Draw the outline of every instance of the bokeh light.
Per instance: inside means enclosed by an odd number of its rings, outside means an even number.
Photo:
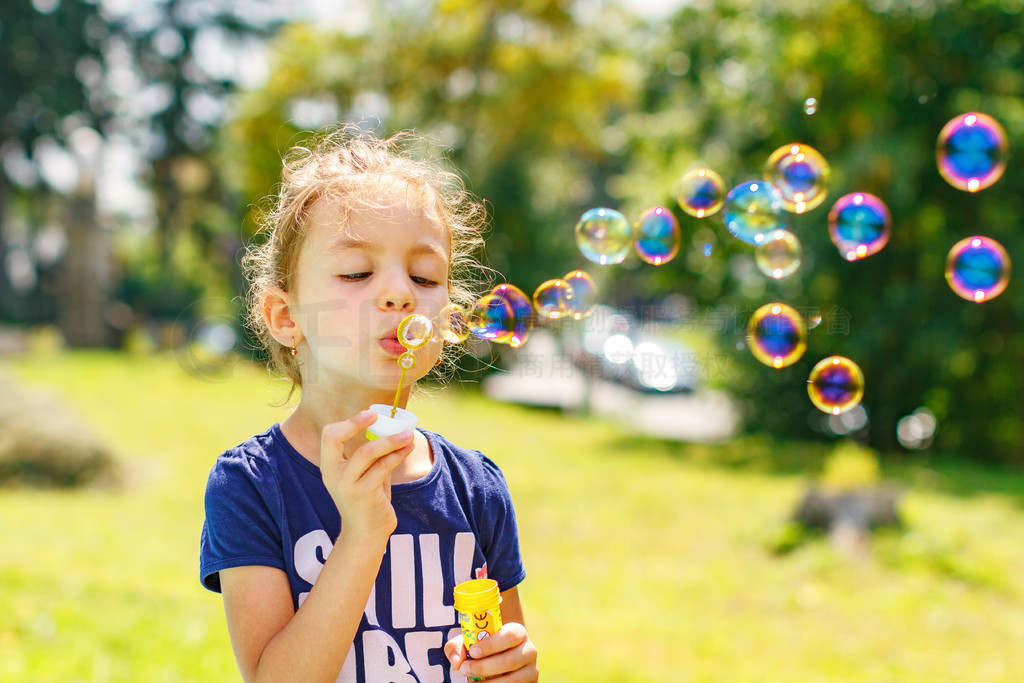
[[[808,394],[813,404],[821,411],[833,415],[838,415],[857,406],[863,397],[864,389],[864,376],[858,365],[848,358],[841,356],[831,356],[818,362],[811,371],[808,381]]]
[[[634,224],[634,248],[637,254],[644,262],[654,265],[661,265],[670,261],[677,255],[680,243],[680,230],[678,222],[671,211],[659,206],[648,209],[641,213]]]
[[[855,192],[840,197],[833,205],[828,215],[829,235],[841,255],[848,261],[855,261],[877,253],[888,243],[891,227],[891,215],[885,203],[875,195],[863,192]]]
[[[726,227],[732,235],[749,244],[755,245],[760,244],[771,231],[785,228],[785,214],[780,193],[772,184],[766,181],[748,181],[740,184],[730,190],[726,197],[724,207],[724,219]]]
[[[787,277],[797,271],[801,263],[802,255],[802,246],[798,238],[788,230],[779,229],[771,232],[755,249],[755,261],[759,270],[767,276],[777,280]]]
[[[920,407],[911,414],[903,417],[897,423],[897,439],[902,446],[907,449],[921,449],[929,447],[933,441],[938,425],[936,417],[928,408]]]
[[[575,320],[579,320],[591,314],[597,304],[598,289],[595,281],[589,274],[581,270],[574,270],[566,274],[561,280],[568,286],[567,309],[567,314]]]
[[[699,218],[708,217],[720,211],[723,205],[726,192],[725,182],[719,174],[709,168],[698,168],[685,173],[676,184],[676,198],[681,209],[690,215]]]
[[[978,192],[991,186],[1001,178],[1005,169],[1008,141],[1006,133],[1000,123],[990,116],[977,112],[968,112],[952,118],[942,129],[937,140],[936,154],[938,170],[944,179],[955,188],[970,192]]]
[[[965,299],[979,303],[990,300],[1000,295],[1008,285],[1011,265],[1009,255],[1000,243],[990,238],[981,236],[972,236],[955,243],[948,255],[945,272],[947,281],[954,292]]]
[[[802,318],[796,310],[784,303],[769,303],[758,308],[748,321],[747,338],[749,349],[756,359],[769,367],[780,368],[791,365],[801,358],[806,349],[806,328]]]
[[[633,247],[633,233],[632,228],[623,214],[613,209],[600,207],[590,209],[583,214],[575,227],[575,235],[578,248],[585,258],[600,265],[618,264],[624,260]]]
[[[782,198],[784,208],[790,212],[801,214],[811,210],[822,204],[827,196],[830,182],[831,170],[827,161],[815,148],[799,143],[791,143],[778,148],[770,156],[765,167],[766,178],[777,188]]]

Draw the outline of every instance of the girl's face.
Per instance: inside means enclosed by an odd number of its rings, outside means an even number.
[[[396,360],[406,350],[396,339],[396,329],[404,317],[416,312],[434,320],[448,302],[449,237],[442,225],[419,206],[410,205],[401,195],[384,200],[381,207],[357,206],[345,216],[339,201],[327,198],[316,201],[308,218],[306,237],[298,255],[289,308],[309,347],[300,367],[305,388],[325,380],[344,390],[359,388],[395,391],[401,371]],[[417,363],[405,378],[410,383],[424,376],[437,361],[442,342],[434,341],[415,353]]]

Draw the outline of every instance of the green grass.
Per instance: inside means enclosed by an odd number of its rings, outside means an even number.
[[[805,543],[785,555],[772,552],[787,517],[823,454],[820,446],[748,438],[719,446],[684,445],[634,437],[602,421],[498,404],[456,387],[413,402],[423,424],[493,456],[504,469],[516,499],[528,577],[522,588],[529,628],[547,681],[1018,681],[1024,677],[1024,622],[1024,477],[955,461],[886,461],[882,472],[906,485],[907,533],[879,535],[868,558],[846,558],[821,539]],[[238,681],[218,596],[199,587],[197,561],[205,477],[217,453],[284,417],[286,410],[269,406],[286,392],[260,369],[240,364],[207,378],[184,373],[173,358],[79,352],[15,358],[13,372],[29,384],[56,393],[110,444],[123,464],[125,484],[114,491],[0,490],[0,681]]]

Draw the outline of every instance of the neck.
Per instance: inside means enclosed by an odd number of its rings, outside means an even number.
[[[319,467],[320,461],[321,432],[326,425],[349,419],[372,404],[393,405],[395,393],[389,390],[353,390],[342,392],[329,392],[315,386],[303,389],[299,403],[294,412],[282,422],[281,429],[290,443],[305,457]],[[399,394],[397,407],[406,408],[411,387],[405,387]],[[366,442],[365,435],[361,433],[351,439],[347,447],[354,450]]]

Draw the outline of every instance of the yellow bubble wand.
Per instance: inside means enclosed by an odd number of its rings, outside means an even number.
[[[434,332],[434,324],[428,317],[418,314],[412,314],[404,318],[398,326],[396,336],[399,343],[408,350],[401,354],[397,360],[401,372],[391,411],[391,417],[394,418],[397,412],[401,391],[404,385],[406,373],[416,365],[416,358],[414,352],[428,344],[433,336]]]

